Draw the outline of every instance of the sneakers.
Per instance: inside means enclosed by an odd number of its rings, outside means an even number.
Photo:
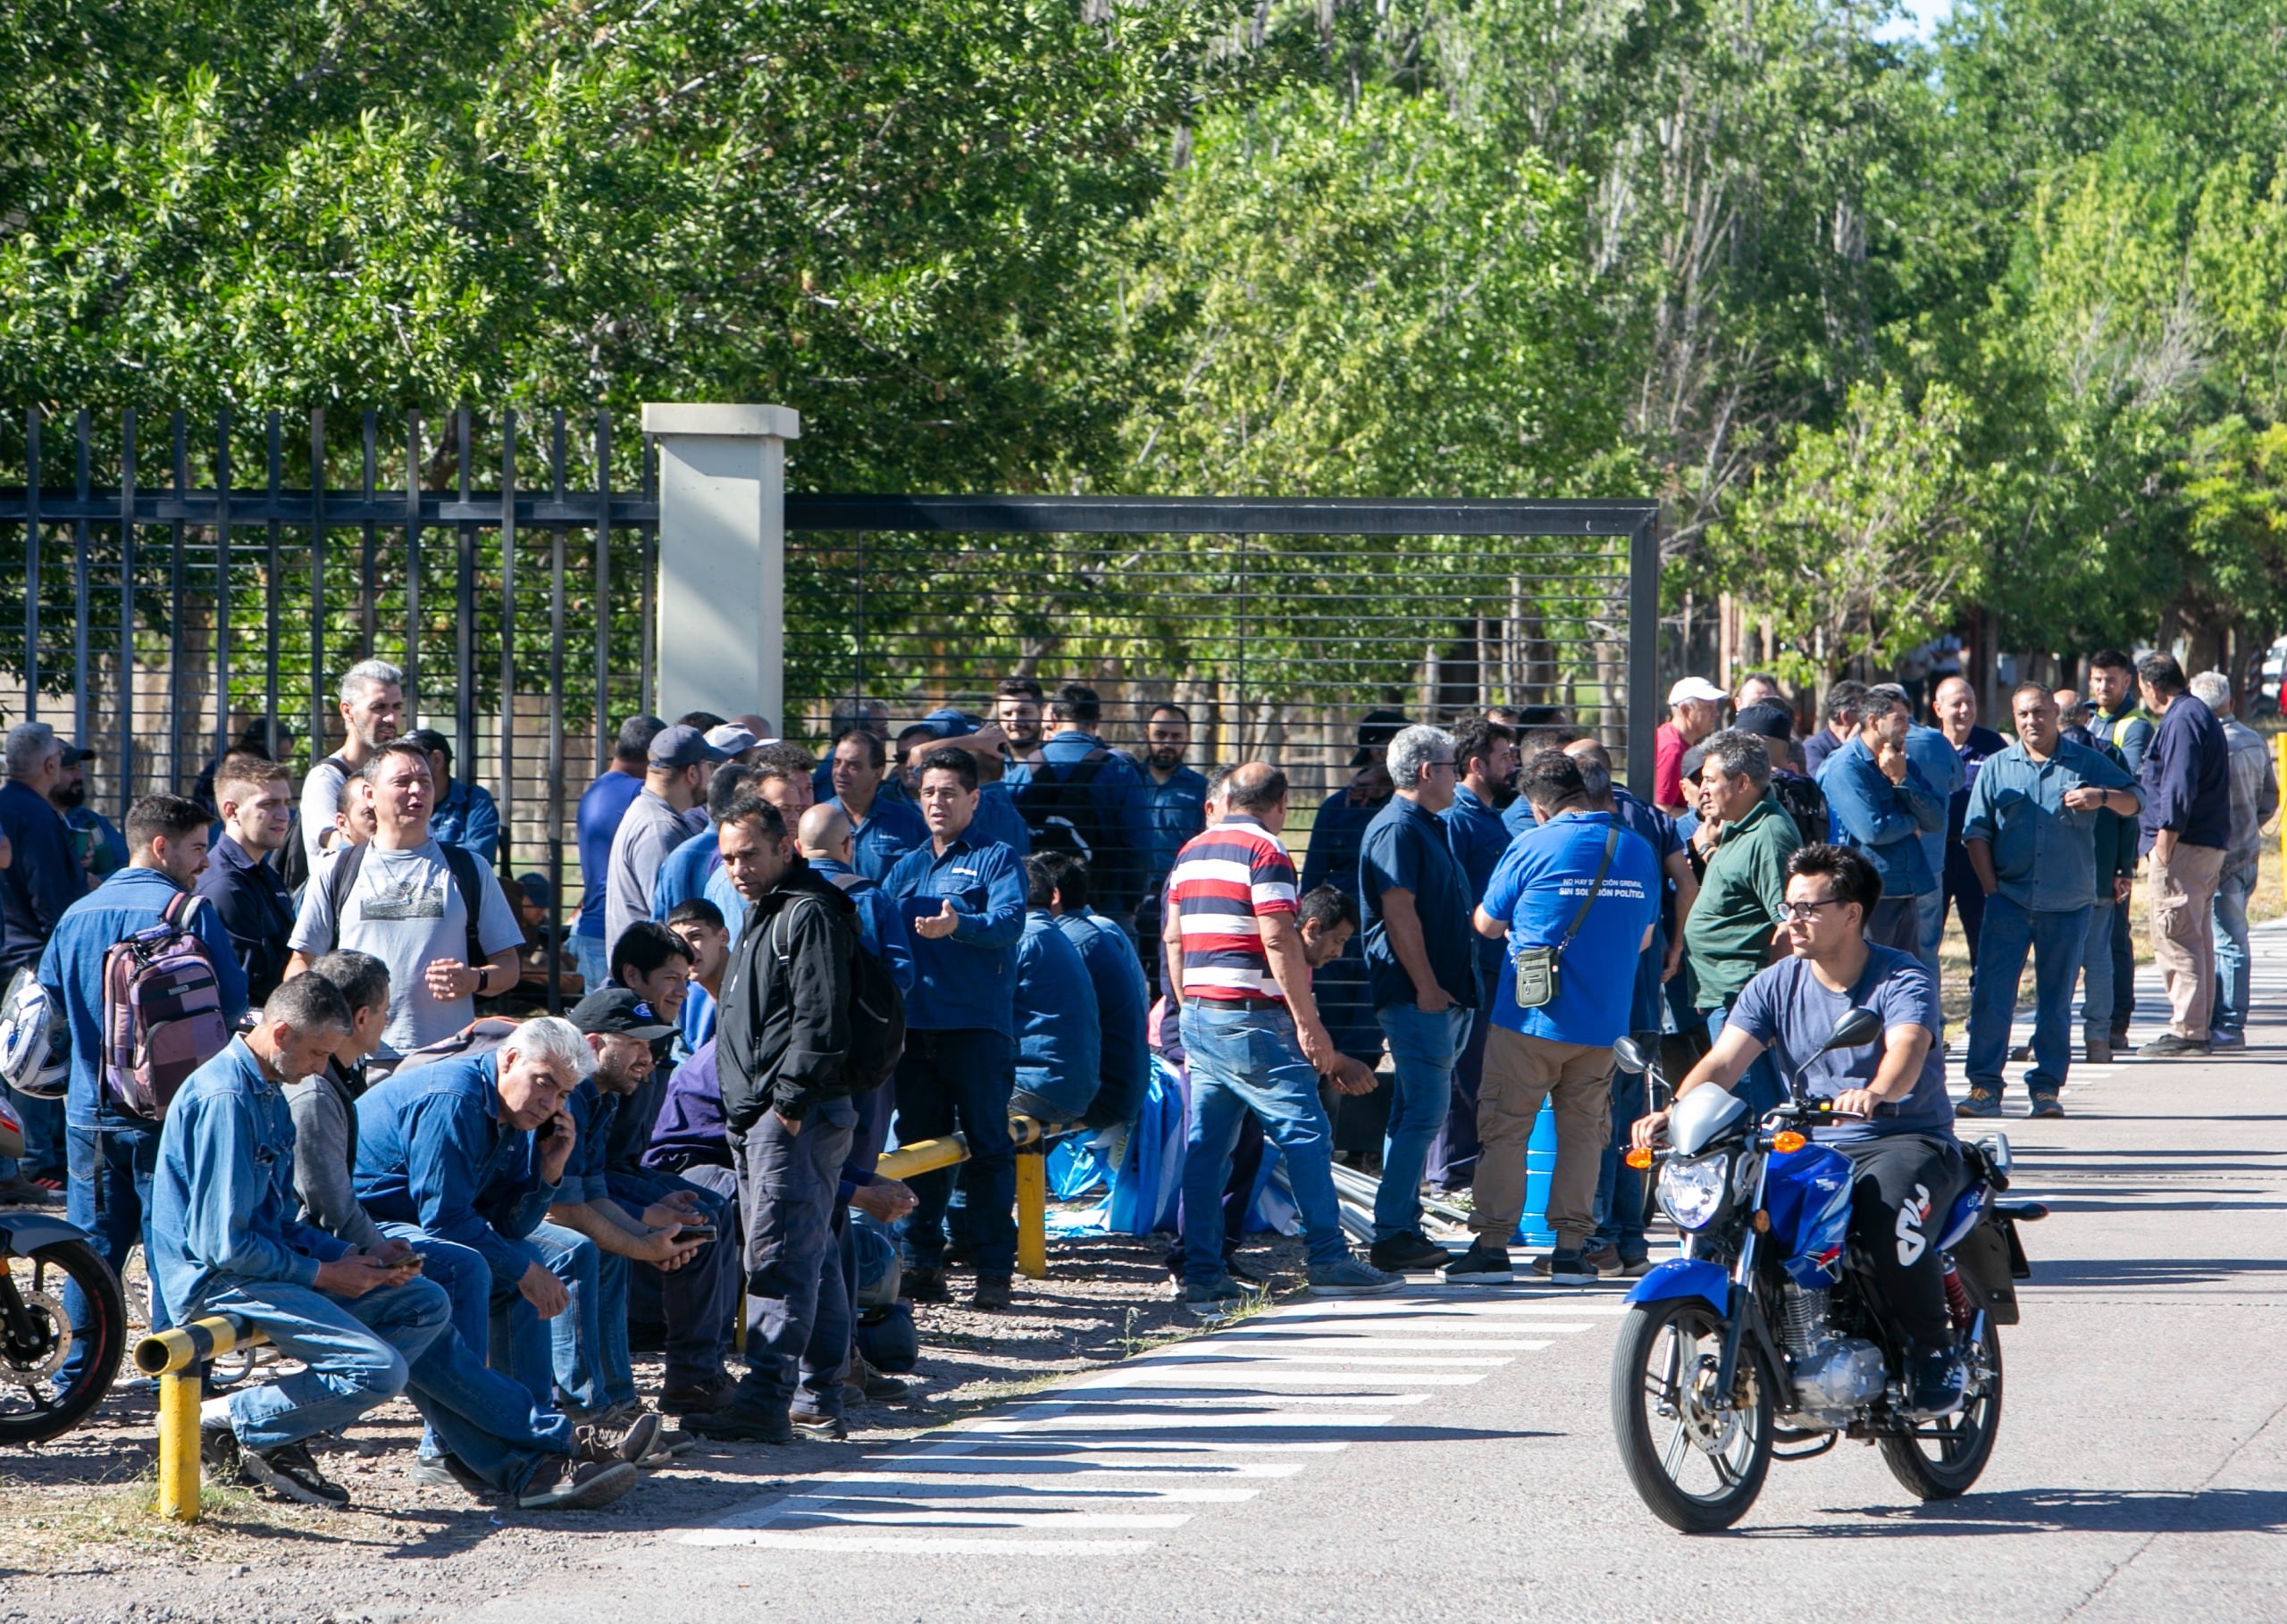
[[[1430,1242],[1416,1231],[1405,1231],[1373,1243],[1369,1252],[1370,1264],[1376,1269],[1396,1273],[1419,1272],[1441,1269],[1452,1260],[1448,1249]]]
[[[2143,1044],[2136,1051],[2139,1059],[2161,1059],[2207,1056],[2212,1051],[2208,1042],[2186,1039],[2171,1033],[2164,1033],[2160,1036]]]
[[[670,1385],[663,1387],[658,1402],[659,1410],[667,1415],[681,1416],[717,1408],[728,1399],[733,1385],[727,1377],[716,1375],[689,1385]]]
[[[2055,1092],[2032,1095],[2030,1116],[2034,1118],[2063,1118],[2066,1114]]]
[[[347,1488],[323,1477],[306,1443],[297,1442],[266,1451],[240,1450],[238,1461],[242,1476],[283,1497],[308,1505],[329,1509],[347,1507],[351,1497]]]
[[[913,1303],[947,1303],[952,1301],[951,1291],[945,1282],[942,1267],[916,1267],[904,1272],[901,1278],[901,1295]]]
[[[1911,1363],[1912,1383],[1910,1407],[1916,1419],[1935,1419],[1956,1412],[1963,1406],[1966,1371],[1948,1349],[1933,1349],[1914,1354]]]
[[[1223,1319],[1244,1308],[1251,1300],[1250,1293],[1227,1277],[1202,1285],[1185,1285],[1181,1296],[1181,1305],[1185,1311],[1201,1319],[1211,1322]]]
[[[1384,1271],[1350,1255],[1341,1260],[1328,1265],[1311,1264],[1307,1274],[1310,1295],[1323,1298],[1353,1298],[1387,1295],[1401,1290],[1405,1283],[1403,1275]]]
[[[424,1487],[457,1488],[473,1496],[483,1496],[493,1493],[491,1486],[471,1472],[457,1457],[449,1453],[435,1456],[417,1453],[407,1475],[415,1485]]]
[[[789,1414],[783,1411],[766,1411],[733,1403],[710,1411],[685,1417],[683,1429],[700,1437],[726,1442],[750,1442],[783,1445],[795,1443],[795,1434]]]
[[[1605,1271],[1624,1278],[1640,1278],[1649,1274],[1654,1267],[1648,1255],[1631,1258],[1622,1257],[1620,1267],[1616,1270]]]
[[[226,1414],[219,1418],[201,1417],[199,1427],[200,1458],[204,1467],[217,1482],[235,1482],[240,1480],[240,1450],[231,1421]]]
[[[801,1412],[790,1413],[790,1423],[794,1432],[802,1439],[812,1442],[844,1441],[849,1436],[846,1422],[842,1417]]]
[[[1012,1307],[1011,1278],[1004,1275],[984,1275],[979,1274],[970,1303],[972,1309],[982,1311],[1006,1311]]]
[[[0,1206],[52,1207],[64,1205],[64,1198],[58,1193],[34,1180],[15,1176],[0,1182]]]
[[[2247,1042],[2244,1033],[2240,1031],[2228,1031],[2220,1028],[2211,1030],[2209,1040],[2210,1050],[2239,1050],[2246,1048]]]
[[[1585,1251],[1583,1255],[1587,1264],[1597,1270],[1600,1276],[1608,1274],[1618,1275],[1624,1265],[1617,1245],[1613,1243]]]
[[[1463,1253],[1451,1260],[1443,1271],[1443,1277],[1447,1283],[1465,1285],[1504,1285],[1512,1282],[1513,1273],[1506,1247],[1491,1246],[1480,1240]]]
[[[1593,1285],[1600,1277],[1598,1270],[1580,1251],[1559,1249],[1534,1260],[1532,1272],[1557,1285]]]
[[[1957,1118],[1998,1118],[2002,1113],[2000,1097],[1997,1092],[1980,1085],[1973,1085],[1964,1099],[1956,1105],[1955,1114]]]
[[[2114,1057],[2113,1046],[2107,1037],[2089,1036],[2083,1042],[2083,1054],[2085,1062],[2093,1065],[2109,1065]]]
[[[516,1498],[518,1507],[529,1510],[595,1510],[609,1504],[624,1495],[639,1479],[635,1466],[624,1461],[574,1461],[558,1456],[543,1459]]]
[[[655,1412],[644,1411],[623,1432],[616,1434],[607,1427],[590,1427],[578,1429],[577,1458],[583,1461],[641,1462],[654,1452],[660,1431],[660,1417]]]

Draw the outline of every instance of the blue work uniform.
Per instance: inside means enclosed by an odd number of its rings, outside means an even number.
[[[929,841],[928,830],[919,812],[908,803],[890,798],[886,780],[878,791],[867,816],[861,822],[836,798],[825,803],[841,808],[852,826],[854,871],[878,884],[906,853]]]
[[[1099,1086],[1102,1044],[1099,1011],[1093,984],[1077,949],[1064,936],[1045,908],[1027,908],[1017,950],[1013,1010],[1017,1042],[1015,1110],[1046,1121],[1076,1123],[1083,1118]]]
[[[1079,954],[1093,988],[1101,1030],[1099,1088],[1083,1120],[1095,1126],[1112,1126],[1134,1120],[1142,1105],[1151,1076],[1148,1030],[1150,996],[1136,954],[1124,929],[1085,908],[1058,916],[1055,925]]]
[[[496,866],[500,829],[499,809],[490,791],[481,784],[449,779],[446,790],[431,814],[429,831],[431,838],[441,843],[457,846],[477,856],[482,865],[489,868]]]

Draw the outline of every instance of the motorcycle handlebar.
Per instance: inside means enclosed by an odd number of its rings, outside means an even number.
[[[1863,1120],[1867,1119],[1856,1113],[1837,1111],[1830,1105],[1821,1102],[1807,1102],[1800,1104],[1782,1104],[1771,1114],[1787,1117],[1790,1120],[1803,1120],[1822,1118],[1843,1120]],[[1885,1101],[1877,1104],[1871,1115],[1878,1118],[1895,1118],[1900,1115],[1901,1107],[1897,1101]]]

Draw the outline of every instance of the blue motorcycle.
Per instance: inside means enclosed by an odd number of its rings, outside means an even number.
[[[1962,1407],[1945,1417],[1917,1416],[1908,1406],[1904,1344],[1878,1314],[1872,1275],[1847,1240],[1853,1168],[1837,1151],[1810,1142],[1808,1129],[1847,1119],[1806,1095],[1798,1069],[1789,1101],[1755,1122],[1742,1102],[1723,1090],[1704,1086],[1680,1097],[1669,1121],[1667,1149],[1630,1151],[1631,1165],[1658,1168],[1657,1201],[1685,1235],[1686,1256],[1663,1263],[1635,1285],[1614,1352],[1610,1399],[1623,1464],[1640,1497],[1660,1519],[1682,1532],[1713,1532],[1736,1524],[1755,1503],[1772,1460],[1805,1460],[1827,1452],[1844,1436],[1874,1443],[1904,1487],[1923,1500],[1952,1498],[1970,1489],[1991,1455],[2001,1414],[2004,1375],[1997,1327],[2018,1321],[2015,1282],[2031,1275],[2015,1226],[2047,1216],[2038,1204],[1999,1205],[2011,1167],[2007,1142],[1998,1134],[1962,1148],[1969,1179],[1939,1234],[1948,1303],[1967,1379]],[[1860,1008],[1845,1015],[1819,1052],[1859,1046],[1880,1034],[1880,1017]],[[1652,1059],[1630,1039],[1616,1046],[1621,1068],[1646,1072]]]

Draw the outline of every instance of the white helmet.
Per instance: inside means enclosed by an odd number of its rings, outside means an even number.
[[[19,970],[0,1001],[0,1079],[21,1093],[41,1100],[61,1100],[67,1092],[69,1074],[68,1053],[62,1013],[29,967]]]

